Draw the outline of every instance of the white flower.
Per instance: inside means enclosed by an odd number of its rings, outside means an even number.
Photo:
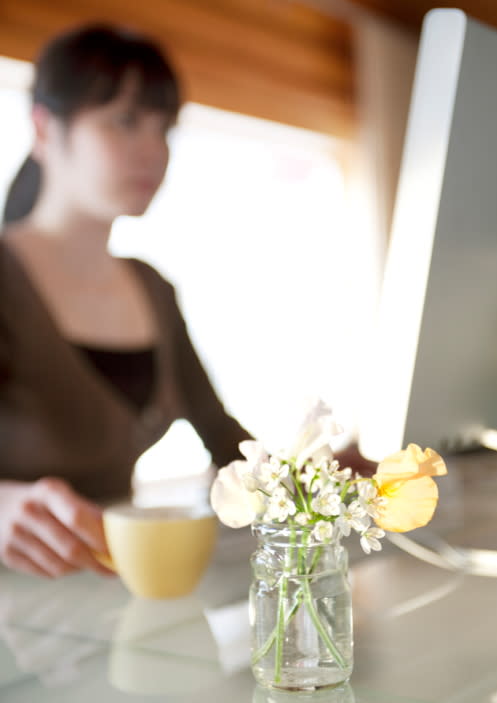
[[[316,523],[315,527],[313,528],[312,533],[315,539],[320,542],[330,541],[334,532],[332,523],[323,520]]]
[[[294,502],[291,498],[288,493],[283,487],[280,487],[275,489],[275,490],[269,499],[265,516],[265,519],[283,522],[287,519],[289,515],[294,515],[296,512],[296,507]]]
[[[237,465],[239,472],[241,472],[244,485],[247,491],[254,492],[263,487],[258,478],[257,474],[261,464],[269,460],[269,456],[261,442],[250,440],[245,440],[239,443],[239,448],[240,452],[246,459],[246,461],[239,461]]]
[[[334,460],[332,461],[328,458],[322,458],[317,465],[317,469],[316,473],[318,474],[319,478],[315,481],[314,486],[318,489],[323,489],[331,480],[334,469],[339,466],[338,461]]]
[[[318,467],[319,479],[316,480],[314,485],[322,489],[326,488],[327,485],[331,483],[340,484],[339,487],[335,487],[335,491],[341,491],[341,487],[346,481],[350,479],[353,471],[349,468],[339,470],[339,462],[336,460],[330,461],[326,459],[323,459],[319,462]]]
[[[377,489],[372,480],[359,480],[357,487],[357,491],[360,498],[361,499],[366,502],[375,498],[378,494]]]
[[[335,471],[339,466],[339,462],[335,459],[331,460],[328,458],[323,458],[318,461],[317,468],[330,472]]]
[[[346,506],[342,503],[339,517],[336,519],[335,524],[343,536],[349,537],[352,527],[355,531],[363,533],[369,526],[370,522],[365,510],[359,501],[351,501],[350,506]]]
[[[258,490],[262,486],[260,486],[259,482],[252,472],[246,466],[242,471],[242,479],[245,489],[250,492],[254,492]],[[240,464],[246,464],[246,462],[241,462],[240,460]]]
[[[300,512],[295,515],[295,522],[301,526],[303,526],[307,525],[311,518],[310,514],[306,512]]]
[[[333,437],[342,432],[342,428],[334,420],[331,409],[320,399],[309,410],[298,432],[297,439],[289,451],[285,453],[288,458],[295,457],[296,465],[299,470],[310,458],[316,465],[322,458],[333,459],[333,454],[330,443]]]
[[[382,547],[379,541],[385,534],[384,530],[380,528],[374,527],[368,527],[362,534],[360,539],[360,543],[362,548],[366,554],[370,554],[371,550],[380,551]]]
[[[360,502],[367,514],[373,518],[373,519],[379,517],[381,507],[387,503],[386,499],[378,496],[377,488],[371,480],[365,481],[358,481],[357,488]]]
[[[331,462],[327,459],[321,459],[317,465],[306,464],[301,471],[299,478],[300,482],[304,484],[307,493],[313,493],[324,488],[331,480],[330,466],[334,464],[338,466],[338,462]]]
[[[269,457],[268,453],[261,442],[253,440],[244,440],[238,444],[241,453],[246,459],[251,466],[255,467],[264,462],[268,461]]]
[[[307,493],[311,492],[311,487],[313,492],[318,490],[319,486],[318,482],[314,480],[314,484],[311,486],[313,480],[317,474],[315,468],[310,465],[306,465],[302,470],[298,478],[298,479],[304,486]]]
[[[340,470],[333,471],[332,476],[333,479],[342,484],[351,479],[352,475],[352,470],[350,467],[345,468]]]
[[[311,507],[313,511],[324,516],[336,516],[340,514],[340,508],[341,502],[340,495],[335,492],[331,489],[324,489],[317,494],[311,501]]]
[[[210,492],[211,505],[221,521],[228,526],[236,528],[245,526],[249,524],[262,514],[265,508],[265,501],[260,492],[252,492],[246,489],[244,478],[247,473],[246,461],[232,461],[228,466],[219,470]]]
[[[288,476],[289,472],[289,468],[287,464],[283,464],[276,457],[272,457],[268,462],[264,462],[259,465],[255,472],[256,479],[258,480],[264,489],[270,492],[278,486],[282,480]]]

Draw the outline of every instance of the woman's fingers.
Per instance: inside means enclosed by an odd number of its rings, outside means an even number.
[[[104,534],[101,510],[94,504],[77,495],[65,482],[54,478],[44,478],[36,483],[33,498],[43,503],[51,514],[63,525],[89,547],[97,552],[107,553],[107,547]]]
[[[105,575],[115,575],[95,558],[94,552],[108,557],[100,508],[76,494],[64,481],[54,478],[44,478],[32,484],[10,486],[10,492],[5,500],[0,513],[0,558],[10,567],[24,572],[53,577],[65,574],[76,569],[88,568]]]
[[[94,557],[88,545],[55,518],[43,504],[32,501],[27,501],[24,506],[24,524],[27,529],[46,545],[69,567],[81,569],[86,568],[105,574],[109,572]]]
[[[52,578],[53,575],[43,569],[23,554],[19,552],[12,547],[8,547],[4,556],[4,562],[8,567],[17,571],[46,578]]]
[[[47,577],[54,577],[59,576],[75,569],[64,562],[61,558],[45,545],[34,535],[23,527],[16,525],[12,530],[11,536],[7,547],[4,556],[5,563],[10,567],[22,571]]]

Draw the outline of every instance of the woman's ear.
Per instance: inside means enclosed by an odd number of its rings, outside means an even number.
[[[55,118],[51,112],[43,105],[39,104],[34,104],[31,111],[31,117],[34,129],[34,137],[31,155],[37,162],[41,163],[44,161],[48,144],[50,140],[52,123]]]

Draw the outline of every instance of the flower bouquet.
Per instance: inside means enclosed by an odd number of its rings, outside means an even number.
[[[386,531],[405,532],[427,524],[433,515],[438,499],[438,488],[432,477],[446,474],[443,458],[429,448],[423,451],[415,444],[383,460],[372,477],[362,477],[349,467],[341,468],[332,451],[332,443],[341,430],[328,407],[320,400],[307,414],[294,443],[288,450],[269,453],[260,442],[248,440],[239,445],[245,460],[236,460],[220,470],[211,488],[211,503],[220,520],[227,525],[236,528],[251,524],[259,545],[252,558],[254,577],[250,593],[250,614],[252,629],[252,666],[256,679],[263,685],[291,689],[315,689],[338,684],[348,679],[352,670],[352,610],[347,574],[347,553],[341,543],[343,537],[356,533],[365,552],[378,551]]]

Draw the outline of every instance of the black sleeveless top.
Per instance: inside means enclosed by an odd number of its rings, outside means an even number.
[[[77,344],[76,348],[85,355],[90,362],[115,388],[119,392],[125,396],[131,404],[140,409],[145,407],[151,396],[155,381],[155,348],[150,348],[135,350],[108,349],[85,346]]]

